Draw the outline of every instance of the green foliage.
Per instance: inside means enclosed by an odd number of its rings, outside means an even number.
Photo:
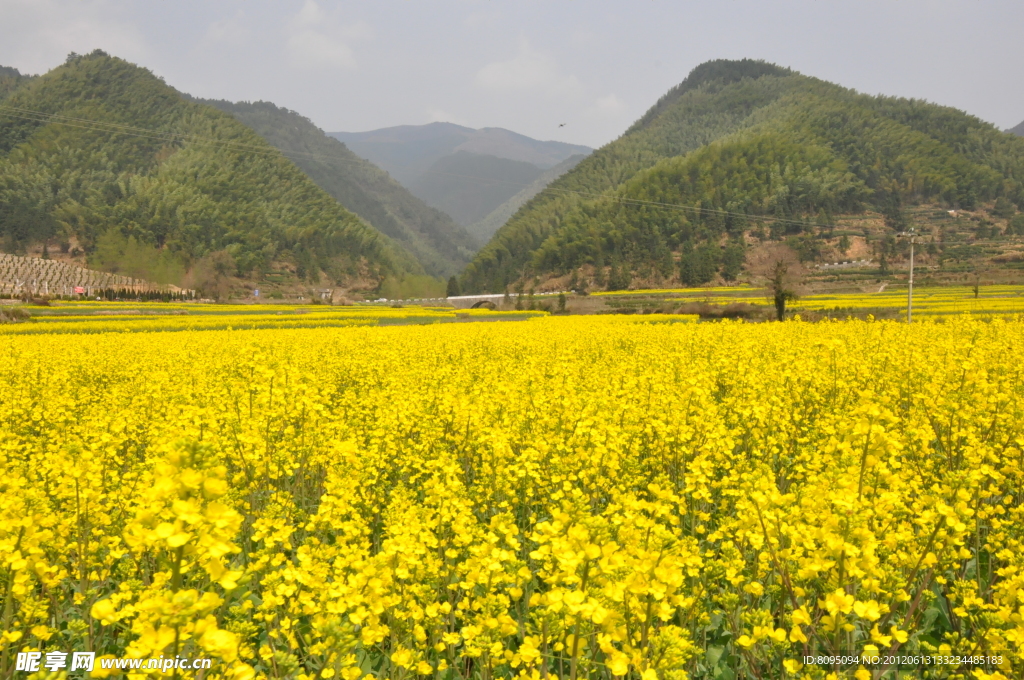
[[[688,240],[683,245],[680,261],[680,280],[687,286],[698,286],[708,283],[713,279],[717,272],[721,257],[720,249],[706,242],[694,248],[693,242]]]
[[[883,216],[886,227],[897,232],[903,232],[907,227],[907,219],[902,206],[902,199],[898,191],[891,191],[886,197],[882,209]]]
[[[101,234],[97,240],[96,247],[89,257],[89,264],[92,268],[136,278],[146,279],[161,284],[181,284],[185,273],[185,267],[179,258],[169,249],[158,249],[146,244],[141,243],[133,236],[124,236],[118,229],[112,229]]]
[[[848,235],[843,234],[840,239],[838,243],[838,249],[841,254],[845,255],[852,245]]]
[[[30,80],[32,77],[23,75],[16,69],[11,67],[0,66],[0,102],[4,99],[19,87]]]
[[[406,275],[400,276],[387,276],[380,285],[380,296],[391,300],[400,299],[410,299],[441,298],[445,296],[445,283],[438,279],[423,275]]]
[[[189,275],[189,279],[186,283],[206,297],[218,300],[229,298],[231,291],[230,277],[235,273],[237,264],[231,254],[225,250],[209,252],[198,261]]]
[[[993,215],[1004,219],[1013,217],[1016,212],[1016,208],[1012,202],[1007,198],[1001,195],[996,201],[992,210]]]
[[[1010,221],[1007,231],[1008,235],[1013,235],[1024,236],[1024,212],[1013,217]]]
[[[734,281],[739,275],[742,269],[745,257],[745,250],[742,241],[736,241],[729,244],[724,250],[722,256],[722,276],[727,281]]]
[[[451,276],[447,282],[446,297],[456,297],[461,295],[461,290],[457,276]]]
[[[628,289],[631,282],[630,269],[617,259],[612,262],[609,270],[607,286],[607,290],[612,291]]]
[[[941,260],[953,260],[957,262],[969,261],[977,258],[983,255],[984,251],[980,246],[972,245],[960,245],[946,248],[941,252]]]
[[[341,280],[364,280],[419,267],[397,253],[390,242],[342,207],[252,131],[229,116],[210,107],[187,101],[148,71],[98,52],[88,56],[71,55],[65,65],[19,86],[3,103],[23,110],[0,109],[0,205],[13,206],[19,218],[4,228],[5,248],[57,236],[63,239],[74,237],[92,256],[103,236],[112,230],[142,246],[169,252],[178,262],[193,263],[213,251],[229,251],[241,274],[257,276],[273,262],[305,250],[311,254],[313,265]],[[25,110],[67,117],[55,120],[41,119]]]
[[[632,270],[665,262],[665,250],[681,252],[680,272],[686,282],[710,280],[712,261],[723,276],[721,246],[740,233],[761,229],[742,215],[781,219],[769,221],[772,239],[810,235],[823,216],[831,226],[831,215],[883,211],[894,230],[905,227],[904,206],[929,201],[964,207],[999,197],[1024,205],[1024,142],[962,112],[914,100],[867,96],[768,64],[748,61],[707,63],[698,68],[619,139],[595,152],[522,208],[468,266],[462,278],[464,290],[499,290],[518,277],[569,271],[582,265],[621,259]],[[814,257],[822,244],[804,237],[797,243],[802,257]]]
[[[50,201],[44,186],[39,185],[28,187],[22,185],[23,191],[19,192],[4,189],[18,184],[16,176],[0,176],[0,249],[6,252],[18,254],[23,252],[28,245],[34,241],[51,238],[59,232],[60,226],[47,207]]]
[[[0,307],[0,324],[4,324],[24,322],[29,320],[30,316],[25,310],[19,307]]]
[[[353,153],[341,142],[329,136],[300,114],[267,102],[248,103],[205,100],[201,102],[226,112],[254,130],[270,144],[285,154],[322,189],[408,251],[430,275],[449,276],[461,270],[479,247],[474,238],[442,211],[432,208],[413,195],[384,171]]]

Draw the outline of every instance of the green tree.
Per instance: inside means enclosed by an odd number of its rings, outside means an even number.
[[[1018,214],[1010,220],[1007,230],[1007,235],[1013,235],[1024,236],[1024,214]]]
[[[775,244],[757,254],[757,259],[752,263],[751,268],[754,277],[761,282],[775,310],[777,320],[784,321],[787,303],[799,296],[805,271],[798,255],[793,249],[782,244]]]
[[[851,247],[851,242],[847,234],[843,234],[840,238],[837,247],[840,253],[845,256]]]
[[[728,244],[725,249],[722,256],[722,277],[727,281],[734,281],[739,275],[743,267],[745,256],[745,250],[742,242],[734,241]]]
[[[894,231],[899,232],[905,231],[907,227],[907,219],[903,208],[902,199],[898,189],[894,188],[888,192],[882,211],[884,221],[886,226]]]
[[[1016,206],[1007,198],[1002,196],[997,199],[991,212],[994,216],[1006,219],[1013,217],[1016,213]]]
[[[455,297],[461,295],[461,288],[457,277],[453,275],[449,279],[447,283],[446,297]]]

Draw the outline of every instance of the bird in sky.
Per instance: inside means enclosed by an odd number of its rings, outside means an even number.
[[[567,124],[566,123],[562,123],[558,125],[559,128],[563,127]]]

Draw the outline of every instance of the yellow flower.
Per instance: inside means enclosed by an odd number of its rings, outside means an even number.
[[[392,653],[390,657],[391,662],[402,668],[410,668],[413,660],[413,655],[412,650],[405,648],[400,648]]]
[[[865,618],[871,621],[875,621],[880,618],[881,615],[878,603],[873,600],[865,602],[858,601],[854,603],[853,608],[854,611],[858,617]]]
[[[888,636],[881,633],[876,623],[870,631],[871,640],[880,644],[884,647],[891,645],[892,636]]]
[[[827,610],[830,614],[834,616],[838,613],[847,614],[853,609],[855,598],[841,589],[837,589],[823,600],[819,600],[818,606]]]
[[[453,309],[328,306],[299,313],[291,306],[147,305],[138,313],[69,317],[0,326],[0,461],[0,570],[8,576],[11,624],[0,636],[7,646],[53,646],[55,620],[69,649],[85,643],[118,656],[201,655],[212,659],[211,679],[248,680],[261,668],[302,680],[363,678],[360,664],[411,675],[445,674],[453,668],[509,667],[521,680],[538,680],[576,652],[578,670],[601,658],[610,677],[682,679],[681,670],[714,653],[687,630],[739,625],[736,647],[754,666],[777,668],[782,646],[814,648],[857,630],[865,654],[881,653],[922,633],[910,607],[943,565],[964,564],[982,544],[995,578],[983,595],[973,580],[942,582],[962,624],[961,646],[1006,654],[1019,648],[1024,566],[1014,530],[1021,524],[1019,451],[1024,398],[1013,379],[1024,365],[1024,319],[947,318],[944,323],[842,322],[788,324],[682,323],[673,315],[546,317],[505,324],[370,325],[456,319]],[[999,287],[999,306],[1019,305],[1021,287]],[[807,671],[792,658],[782,664],[789,678]],[[943,289],[943,305],[973,291]],[[866,308],[880,298],[874,294],[846,298]],[[923,348],[931,359],[919,362],[907,348]],[[168,332],[120,332],[125,325]],[[683,296],[719,295],[706,288]]]

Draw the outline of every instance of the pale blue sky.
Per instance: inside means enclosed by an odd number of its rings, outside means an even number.
[[[151,69],[174,87],[198,96],[236,100],[267,100],[301,112],[325,130],[359,131],[394,125],[446,120],[475,127],[500,126],[535,137],[599,146],[615,138],[698,63],[715,58],[761,58],[866,92],[916,97],[960,108],[1006,129],[1024,120],[1024,3],[1020,0],[861,0],[841,2],[606,0],[381,0],[358,2],[311,0],[0,0],[0,63],[38,74],[62,62],[68,52],[100,48]]]

